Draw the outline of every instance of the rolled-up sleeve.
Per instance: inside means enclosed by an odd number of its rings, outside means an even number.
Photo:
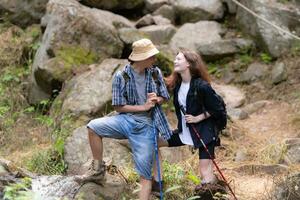
[[[158,74],[159,87],[158,92],[158,96],[160,96],[166,99],[167,100],[171,99],[170,98],[167,88],[164,81],[163,76],[160,69],[157,68]]]
[[[121,72],[117,72],[114,77],[113,79],[112,88],[112,105],[115,106],[119,106],[126,105],[127,103],[126,99],[124,95],[125,89],[125,82],[122,76]]]

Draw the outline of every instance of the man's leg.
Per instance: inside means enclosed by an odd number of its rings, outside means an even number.
[[[103,146],[102,137],[96,134],[92,129],[88,128],[87,127],[88,131],[88,135],[90,147],[91,148],[92,154],[94,160],[102,161],[103,155]]]
[[[141,189],[139,195],[139,199],[142,200],[149,200],[150,195],[151,191],[151,186],[152,182],[153,181],[149,180],[146,179],[141,176],[140,179]]]

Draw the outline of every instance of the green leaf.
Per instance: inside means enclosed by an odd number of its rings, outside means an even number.
[[[182,188],[182,186],[176,185],[174,186],[173,186],[169,188],[164,192],[167,193],[168,193],[178,189]]]

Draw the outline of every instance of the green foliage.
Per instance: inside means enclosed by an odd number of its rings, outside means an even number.
[[[63,150],[59,149],[61,144],[58,144],[57,148],[61,151],[59,153],[57,150],[51,149],[40,151],[34,154],[32,158],[28,161],[26,163],[26,167],[31,171],[37,173],[51,175],[63,174],[67,168],[67,166],[62,157]]]
[[[32,200],[34,195],[33,194],[30,190],[29,188],[31,187],[31,179],[26,177],[27,178],[22,179],[21,182],[18,183],[14,183],[9,185],[4,188],[4,200]]]
[[[269,64],[272,60],[272,58],[269,54],[265,53],[261,53],[260,56],[261,61],[262,61],[267,64]]]
[[[292,44],[291,53],[293,56],[299,56],[300,54],[300,41],[296,41]]]
[[[173,61],[171,57],[172,56],[169,56],[164,53],[160,52],[161,53],[157,54],[156,58],[158,67],[162,70],[162,72],[165,77],[170,75],[172,71],[173,67]]]
[[[183,183],[185,176],[185,172],[183,168],[178,165],[174,164],[170,164],[169,162],[165,161],[161,164],[163,164],[164,173],[163,174],[163,180],[169,185],[181,185]]]
[[[191,181],[196,185],[200,184],[201,182],[201,180],[197,177],[199,176],[194,175],[194,173],[193,172],[189,172],[188,176],[187,174],[187,179]]]
[[[247,54],[243,54],[239,56],[239,60],[245,65],[246,65],[250,64],[253,60],[253,57],[251,55]]]

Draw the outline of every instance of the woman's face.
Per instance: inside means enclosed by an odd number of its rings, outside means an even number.
[[[185,57],[183,53],[179,52],[176,56],[174,62],[174,71],[179,73],[188,70],[189,66],[190,66]]]

